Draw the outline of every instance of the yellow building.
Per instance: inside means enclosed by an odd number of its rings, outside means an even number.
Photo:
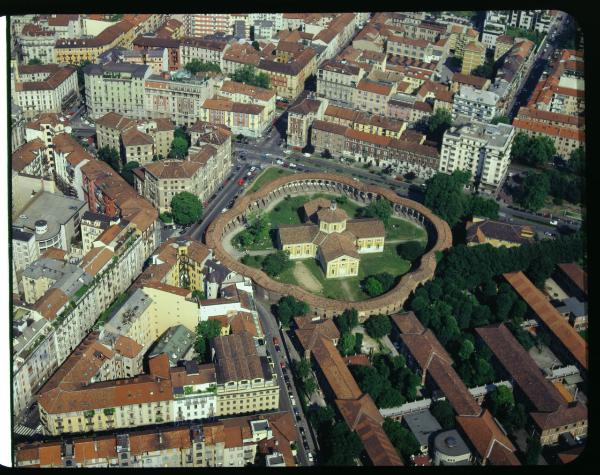
[[[279,247],[290,254],[290,259],[317,258],[327,278],[358,276],[360,258],[359,254],[384,251],[385,231],[382,221],[375,219],[349,219],[345,211],[336,207],[336,202],[321,198],[307,202],[303,208],[305,223],[300,225],[280,226],[278,230]]]
[[[472,221],[467,222],[466,229],[467,233],[466,240],[468,246],[472,246],[482,244],[489,244],[495,247],[517,247],[525,243],[534,241],[535,233],[531,226],[523,225],[519,225],[474,217]]]
[[[485,58],[485,48],[480,42],[476,41],[472,41],[465,46],[464,51],[461,73],[464,74],[471,74],[473,70],[480,66],[484,64]]]
[[[279,387],[276,374],[269,364],[266,356],[259,357],[253,339],[248,332],[242,333],[216,337],[211,340],[211,346],[214,351],[214,360],[217,382],[217,405],[216,416],[221,416],[279,409]]]
[[[205,262],[210,255],[207,247],[196,241],[179,242],[175,239],[170,239],[161,246],[157,255],[153,256],[153,264],[168,268],[160,282],[172,286],[189,288],[190,291],[198,290],[202,291],[204,287],[202,270]]]

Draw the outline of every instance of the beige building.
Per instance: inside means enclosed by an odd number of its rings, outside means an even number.
[[[261,59],[258,65],[258,69],[267,73],[270,79],[270,86],[279,97],[292,101],[297,98],[304,88],[305,81],[311,75],[316,73],[317,64],[315,51],[311,48],[307,48],[288,62],[280,62],[268,59]]]
[[[130,119],[118,113],[110,112],[96,121],[96,131],[98,148],[108,146],[120,152],[126,163],[133,161],[143,164],[152,161],[153,157],[158,155],[167,156],[174,137],[174,125],[167,119],[139,120]]]
[[[345,211],[337,208],[336,203],[319,197],[304,204],[303,211],[307,223],[300,225],[286,225],[278,227],[278,243],[280,248],[289,253],[290,259],[317,258],[327,278],[346,277],[358,275],[360,254],[378,252],[382,252],[384,248],[385,232],[382,221],[374,219],[349,219]]]
[[[268,111],[265,106],[254,104],[235,102],[230,100],[213,98],[205,100],[200,110],[199,120],[217,125],[224,125],[231,129],[232,133],[236,135],[240,134],[246,136],[256,138],[262,136],[267,128],[270,124]]]
[[[216,337],[211,340],[211,346],[213,350],[217,382],[217,416],[222,416],[271,410],[279,408],[279,387],[276,374],[269,364],[265,356],[259,356],[253,339],[249,333],[242,333]]]
[[[41,113],[60,113],[76,102],[79,96],[76,68],[69,66],[55,64],[35,65],[28,65],[20,64],[13,67],[11,73],[11,100],[21,108],[24,119],[30,119]]]
[[[254,104],[265,107],[264,113],[268,122],[271,123],[274,117],[276,105],[276,95],[274,91],[256,86],[251,86],[244,83],[229,80],[225,80],[221,86],[217,94],[219,96],[235,102],[246,104]]]
[[[328,99],[331,103],[342,105],[348,107],[352,107],[356,100],[356,86],[363,77],[365,72],[361,67],[342,61],[329,60],[320,66],[317,73],[317,96]]]
[[[362,111],[380,115],[384,115],[387,109],[387,105],[390,98],[396,91],[397,83],[373,81],[365,79],[363,79],[357,84],[356,101],[354,104],[354,108]]]
[[[287,132],[287,145],[293,147],[301,149],[308,145],[310,138],[310,129],[311,125],[315,119],[322,119],[324,112],[328,104],[328,99],[317,100],[313,99],[304,99],[302,102],[288,109]]]
[[[461,73],[466,75],[470,75],[474,69],[484,64],[485,58],[485,48],[482,44],[477,41],[471,41],[466,45],[464,49],[463,60],[462,64]]]

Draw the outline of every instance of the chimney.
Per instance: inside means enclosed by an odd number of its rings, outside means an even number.
[[[330,209],[333,211],[335,211],[337,206],[337,204],[335,200],[332,200],[330,205]]]

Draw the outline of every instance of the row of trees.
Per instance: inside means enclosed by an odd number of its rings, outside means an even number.
[[[360,354],[362,345],[363,337],[362,333],[352,333],[352,331],[358,324],[358,313],[355,308],[343,311],[342,315],[335,318],[334,321],[340,332],[340,338],[337,346],[338,350],[342,356]]]
[[[400,406],[408,400],[416,400],[417,388],[420,382],[420,378],[407,367],[405,358],[401,356],[392,356],[385,354],[376,354],[373,359],[373,366],[355,365],[350,365],[349,368],[361,390],[369,394],[380,408],[384,408]]]
[[[425,245],[421,242],[417,241],[409,241],[402,243],[397,246],[397,251],[400,256],[405,259],[412,262],[422,255],[425,249]]]
[[[451,227],[459,223],[461,219],[476,215],[494,219],[498,218],[499,205],[495,200],[489,199],[476,195],[468,195],[463,192],[464,187],[469,183],[471,177],[470,172],[457,170],[450,174],[438,173],[428,180],[425,195],[424,204],[429,208],[437,215],[446,221]]]
[[[297,363],[295,360],[292,368],[296,377],[296,383],[298,388],[303,391],[306,397],[310,397],[317,389],[318,385],[314,376],[311,369],[310,361],[305,358],[301,358]]]
[[[395,285],[397,281],[396,277],[386,272],[378,274],[372,275],[365,278],[361,284],[366,293],[371,297],[375,297],[384,293],[390,290]]]
[[[542,168],[552,162],[557,153],[553,142],[548,136],[541,136],[531,137],[522,132],[516,133],[511,149],[511,160],[533,167]]]
[[[384,420],[382,427],[393,445],[405,461],[410,460],[411,455],[417,455],[420,451],[420,445],[415,436],[410,430],[406,428],[400,423],[390,418],[386,417]]]
[[[393,211],[392,205],[387,199],[383,198],[379,198],[370,202],[367,206],[359,209],[359,213],[360,217],[375,218],[380,219],[384,223],[385,227],[389,226]],[[343,198],[348,199],[344,196]]]

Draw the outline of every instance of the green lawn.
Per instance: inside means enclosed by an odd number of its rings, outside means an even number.
[[[360,259],[359,274],[357,277],[353,277],[334,279],[326,279],[324,274],[316,259],[304,259],[301,261],[311,272],[323,287],[322,291],[316,294],[326,297],[338,300],[355,301],[370,299],[369,295],[362,291],[360,283],[363,279],[370,275],[386,272],[399,277],[407,272],[410,268],[410,263],[399,256],[396,250],[396,245],[385,246],[383,253],[362,254]],[[293,268],[286,271],[276,279],[282,282],[302,286],[295,280]]]
[[[282,176],[288,175],[294,173],[288,170],[276,167],[268,167],[258,176],[253,184],[247,191],[247,193],[252,193],[257,191],[260,187],[269,182],[273,180]]]
[[[408,240],[427,241],[427,234],[425,230],[419,227],[410,221],[398,218],[392,218],[388,227],[386,230],[386,241],[399,240]]]

